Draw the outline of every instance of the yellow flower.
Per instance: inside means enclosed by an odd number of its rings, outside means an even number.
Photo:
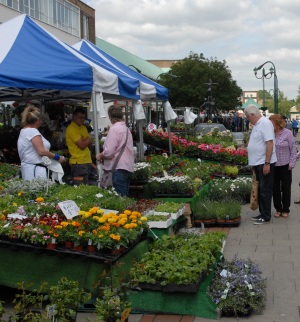
[[[17,193],[19,194],[18,195],[19,197],[23,195],[24,193],[25,192],[21,191]]]
[[[130,210],[126,210],[125,209],[124,214],[129,215],[131,215],[131,211]]]
[[[67,227],[69,224],[69,222],[62,222],[59,224],[63,227]]]
[[[103,214],[104,212],[104,210],[102,209],[98,209],[97,212],[97,214]]]
[[[77,213],[82,216],[86,214],[86,212],[81,210]]]
[[[37,202],[39,203],[44,202],[44,198],[41,197],[37,197],[36,199],[36,203]]]
[[[142,221],[147,221],[147,217],[145,216],[143,216],[139,219]]]
[[[17,203],[14,202],[13,205],[15,208],[17,205]]]
[[[79,237],[80,236],[84,236],[82,235],[85,234],[85,231],[81,230],[78,232]]]

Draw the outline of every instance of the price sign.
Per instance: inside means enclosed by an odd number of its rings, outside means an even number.
[[[68,200],[58,203],[59,206],[67,219],[71,219],[76,216],[78,216],[79,208],[73,200]]]

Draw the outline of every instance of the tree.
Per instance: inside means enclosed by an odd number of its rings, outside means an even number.
[[[290,115],[290,111],[293,106],[295,105],[295,101],[293,100],[287,100],[289,99],[285,96],[283,91],[279,91],[278,104],[278,113],[280,114],[288,117]],[[272,96],[270,94],[270,98],[266,99],[266,107],[268,107],[268,111],[271,113],[274,113],[274,100]]]
[[[208,96],[208,86],[204,84],[211,79],[213,83],[217,83],[216,85],[212,85],[212,91],[211,95],[215,100],[217,109],[220,111],[226,111],[233,110],[242,105],[240,100],[242,95],[242,89],[237,85],[236,81],[232,79],[231,72],[226,64],[225,59],[221,62],[214,58],[206,59],[202,53],[199,55],[191,52],[189,56],[178,62],[171,67],[169,73],[178,76],[176,77],[168,77],[168,75],[161,75],[161,84],[168,88],[169,92],[170,101],[173,106],[185,106],[202,107]]]
[[[298,88],[298,94],[296,100],[296,108],[299,113],[300,111],[300,85]]]

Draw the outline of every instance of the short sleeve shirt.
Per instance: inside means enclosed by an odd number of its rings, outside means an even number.
[[[66,133],[66,141],[68,148],[69,151],[71,155],[70,160],[70,164],[87,164],[92,162],[91,158],[91,154],[89,148],[87,147],[83,150],[78,147],[76,143],[76,142],[80,140],[81,137],[85,139],[85,138],[89,137],[89,135],[87,129],[84,125],[78,126],[76,123],[72,122],[71,123],[67,128]]]
[[[42,162],[42,157],[38,154],[31,141],[35,136],[41,136],[44,146],[46,150],[50,150],[50,145],[49,141],[44,138],[41,134],[38,129],[34,128],[23,128],[20,132],[17,144],[19,157],[22,163],[24,162],[30,164],[37,164]]]
[[[248,162],[249,166],[254,166],[264,164],[266,160],[266,142],[272,140],[273,142],[273,151],[271,157],[270,163],[274,163],[277,161],[275,145],[275,139],[274,128],[272,123],[269,119],[265,117],[261,117],[258,121],[253,127],[252,129],[248,146]]]

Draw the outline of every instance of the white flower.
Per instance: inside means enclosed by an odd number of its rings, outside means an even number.
[[[98,199],[99,198],[103,197],[103,195],[99,193],[95,195]]]

